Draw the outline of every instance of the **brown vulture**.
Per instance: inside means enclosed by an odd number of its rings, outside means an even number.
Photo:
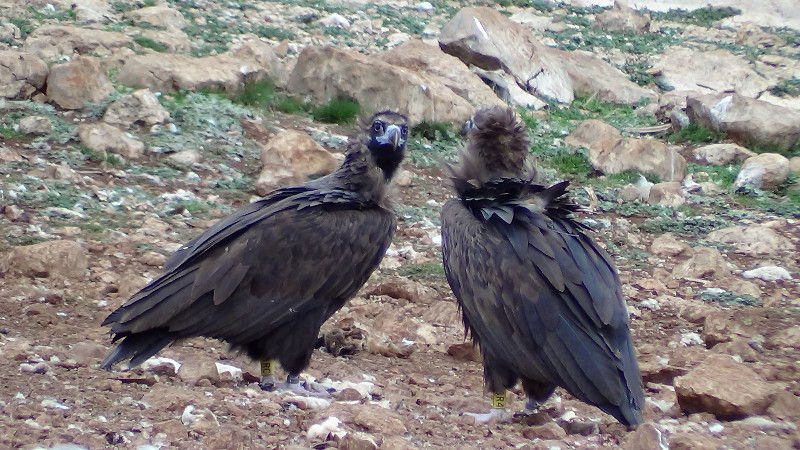
[[[101,364],[107,370],[117,362],[130,359],[130,367],[137,366],[177,339],[198,336],[220,339],[262,362],[262,387],[269,388],[272,383],[271,362],[276,359],[288,373],[288,387],[299,390],[299,373],[308,366],[321,325],[347,302],[364,284],[379,264],[389,246],[396,227],[396,217],[390,205],[388,184],[403,158],[408,129],[406,116],[385,110],[374,115],[369,122],[369,128],[350,139],[342,165],[334,173],[298,186],[282,188],[224,218],[178,250],[165,264],[164,272],[106,318],[102,325],[110,325],[114,342],[123,339]]]
[[[494,408],[489,415],[475,415],[481,422],[493,417],[508,418],[504,403],[505,392],[520,380],[527,396],[526,411],[534,410],[560,386],[582,401],[596,406],[626,425],[641,424],[644,404],[643,386],[630,335],[627,312],[617,272],[608,255],[584,231],[584,226],[572,219],[570,214],[578,208],[565,197],[567,181],[546,187],[533,183],[533,169],[528,165],[529,143],[525,126],[510,108],[492,107],[478,110],[466,127],[466,143],[457,165],[450,167],[457,198],[447,201],[442,211],[443,260],[446,276],[460,307],[465,328],[480,347],[484,360],[484,376],[488,389],[495,394]]]

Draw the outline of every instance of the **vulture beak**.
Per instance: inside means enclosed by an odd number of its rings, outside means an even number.
[[[390,125],[386,130],[383,136],[379,137],[378,139],[381,143],[386,144],[390,144],[394,150],[398,149],[401,144],[401,132],[400,127],[394,125]]]

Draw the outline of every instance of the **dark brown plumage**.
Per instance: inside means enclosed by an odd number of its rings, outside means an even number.
[[[265,360],[277,359],[294,379],[307,366],[322,323],[344,305],[368,279],[389,247],[396,224],[395,214],[388,204],[387,185],[402,159],[407,131],[406,119],[402,114],[386,111],[373,116],[365,133],[350,138],[344,163],[332,174],[299,186],[282,188],[224,218],[178,250],[166,263],[164,272],[106,318],[102,325],[110,325],[115,340],[123,340],[105,359],[103,367],[108,369],[117,362],[129,359],[135,367],[176,339],[197,336],[217,338],[245,351],[253,358]]]
[[[545,401],[559,385],[582,401],[597,406],[627,425],[641,423],[644,398],[642,383],[631,340],[626,309],[617,273],[609,257],[584,231],[582,225],[570,218],[570,213],[578,208],[565,198],[567,183],[563,182],[548,188],[532,183],[533,171],[525,166],[530,151],[525,128],[510,108],[494,107],[479,109],[467,131],[467,142],[457,166],[451,168],[458,198],[448,201],[442,211],[443,258],[447,278],[462,310],[464,324],[484,356],[484,374],[489,390],[501,394],[521,380],[531,408]]]

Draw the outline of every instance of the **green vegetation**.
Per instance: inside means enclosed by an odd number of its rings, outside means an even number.
[[[719,166],[711,165],[707,166],[689,162],[687,166],[687,173],[693,175],[695,182],[712,181],[721,188],[727,190],[731,190],[736,177],[741,168],[741,163]]]
[[[673,143],[691,143],[695,144],[708,143],[714,143],[719,142],[726,137],[726,132],[716,131],[695,123],[691,123],[677,132],[670,135],[668,140]]]
[[[544,34],[554,39],[557,43],[557,47],[568,51],[585,50],[598,53],[600,49],[605,50],[617,49],[634,55],[650,55],[656,53],[662,53],[666,47],[682,43],[683,39],[677,37],[678,30],[663,27],[658,33],[651,33],[617,32],[601,30],[593,30],[585,26],[584,28],[572,28],[562,31],[548,31]]]
[[[411,129],[411,138],[408,140],[407,147],[408,158],[414,163],[429,166],[439,166],[442,161],[454,161],[459,146],[461,142],[459,136],[453,129],[452,125],[448,123],[439,123],[423,121]]]
[[[796,97],[800,96],[800,79],[794,76],[790,79],[784,80],[775,86],[769,89],[770,93],[777,96],[782,97]]]
[[[421,35],[427,23],[417,16],[406,11],[403,11],[395,6],[385,5],[377,5],[377,14],[382,17],[384,25],[394,27],[409,34],[416,35]],[[430,20],[426,18],[425,20]]]
[[[314,119],[322,122],[343,124],[350,123],[360,114],[361,108],[356,100],[348,98],[339,98],[332,100],[328,103],[319,107],[315,108],[312,112]]]
[[[148,48],[161,53],[167,52],[170,49],[164,44],[156,41],[148,37],[142,36],[132,38],[134,42],[142,47]]]
[[[117,154],[110,153],[103,151],[98,151],[81,145],[75,146],[81,154],[87,157],[88,161],[101,162],[106,162],[113,165],[122,165],[122,160]]]
[[[721,303],[729,305],[750,306],[762,306],[762,300],[746,294],[739,294],[732,292],[719,289],[708,289],[699,293],[698,296],[701,300],[708,302]]]
[[[8,22],[18,27],[20,31],[21,39],[23,40],[31,33],[35,30],[36,26],[32,24],[30,20],[26,18],[7,18]]]
[[[653,66],[645,60],[633,60],[629,59],[621,66],[617,66],[620,70],[627,74],[630,80],[642,86],[647,86],[655,83],[655,77],[647,72]]]
[[[672,9],[666,12],[650,12],[651,18],[660,21],[670,21],[696,25],[709,28],[716,22],[723,19],[741,14],[741,10],[731,7],[710,7],[701,8],[689,11],[682,9]]]
[[[297,37],[293,32],[276,27],[258,26],[253,29],[253,33],[260,37],[268,39],[272,39],[280,41],[287,40],[293,40]]]
[[[289,114],[297,114],[306,110],[306,106],[284,92],[278,90],[273,81],[269,79],[265,79],[260,81],[246,83],[241,91],[231,96],[231,101],[241,104],[266,110],[273,110],[283,112]]]
[[[541,12],[550,12],[554,10],[555,6],[554,4],[545,0],[500,0],[495,3],[501,6],[505,7],[509,7],[513,6],[523,8],[532,8]]]
[[[75,21],[77,18],[77,14],[73,8],[60,11],[52,11],[52,12],[45,10],[40,11],[31,6],[28,9],[30,16],[35,20],[42,22],[47,19],[54,19],[58,21]]]
[[[435,263],[430,263],[410,264],[401,266],[397,271],[399,276],[408,277],[415,280],[433,280],[437,279],[441,280],[445,280],[445,274],[443,266],[441,262],[437,262]]]
[[[12,127],[6,126],[0,126],[0,136],[6,139],[21,139],[27,136],[23,133],[19,132]]]

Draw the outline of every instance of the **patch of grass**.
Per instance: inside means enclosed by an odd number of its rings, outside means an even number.
[[[427,23],[414,14],[402,10],[394,6],[386,5],[377,5],[377,14],[382,18],[385,25],[393,27],[412,35],[421,35]]]
[[[653,67],[650,63],[644,60],[634,60],[628,59],[622,66],[618,66],[618,68],[628,75],[629,79],[641,86],[647,86],[655,83],[655,77],[646,71]]]
[[[691,123],[677,132],[670,135],[668,140],[673,143],[692,143],[696,144],[707,143],[714,143],[719,142],[726,137],[727,132],[716,131],[695,123]]]
[[[449,123],[429,122],[423,121],[411,129],[411,137],[407,144],[408,157],[414,163],[429,166],[438,166],[442,160],[454,160],[460,143],[460,139],[457,133],[453,130],[453,126]]]
[[[769,89],[770,93],[776,96],[781,97],[796,97],[800,96],[800,79],[793,76],[792,78],[783,81],[779,83],[775,86]]]
[[[132,38],[134,42],[142,47],[148,48],[161,53],[167,52],[170,49],[164,44],[156,41],[148,37],[142,36]]]
[[[101,151],[94,150],[90,148],[81,145],[76,147],[82,155],[86,156],[89,161],[100,162],[107,162],[113,165],[118,165],[122,164],[122,159],[117,155],[112,153]]]
[[[683,39],[679,38],[674,30],[666,28],[662,29],[657,33],[640,34],[632,32],[616,32],[600,30],[596,30],[587,27],[576,29],[572,28],[562,31],[546,31],[545,35],[553,38],[556,42],[557,47],[568,51],[583,50],[597,52],[601,49],[606,50],[617,49],[630,54],[643,55],[662,53],[666,47],[682,43]]]
[[[666,232],[670,232],[690,235],[695,236],[706,234],[717,229],[728,227],[734,224],[714,215],[696,215],[685,217],[680,217],[686,215],[674,215],[672,216],[661,216],[645,220],[639,227],[643,231],[650,233],[658,234]]]
[[[698,298],[706,302],[721,303],[729,305],[752,306],[762,306],[762,300],[746,294],[740,294],[719,289],[708,289],[699,293]]]
[[[578,175],[587,176],[593,169],[590,164],[587,156],[576,152],[575,154],[561,155],[551,158],[548,162],[552,168],[564,174]]]
[[[308,110],[307,106],[284,92],[278,90],[273,81],[269,79],[265,79],[259,81],[246,83],[241,91],[229,96],[232,102],[241,104],[266,110],[273,110],[283,112],[289,114],[297,114]]]
[[[19,132],[12,127],[6,126],[0,126],[0,136],[6,139],[19,139],[27,137],[24,133]]]
[[[77,18],[77,14],[75,10],[71,8],[60,11],[54,11],[52,12],[44,10],[44,12],[35,9],[35,8],[31,6],[27,9],[32,18],[40,22],[41,22],[47,19],[54,19],[60,22],[63,21],[75,21]]]
[[[398,275],[401,276],[410,278],[414,280],[426,280],[445,279],[445,274],[443,266],[441,262],[434,263],[430,263],[410,264],[401,266],[397,271]]]
[[[23,40],[31,33],[35,30],[36,26],[32,24],[30,20],[26,18],[7,18],[8,22],[18,27],[20,31],[21,39]]]
[[[666,12],[656,12],[650,11],[651,18],[660,21],[670,21],[696,25],[709,28],[716,22],[723,19],[741,14],[742,10],[732,7],[713,7],[710,6],[689,11],[684,9],[672,9]]]
[[[712,181],[723,189],[731,189],[741,167],[741,163],[718,166],[711,165],[707,166],[689,162],[687,166],[687,173],[693,174],[695,182],[702,182],[708,180]]]
[[[581,15],[561,15],[560,17],[564,22],[575,25],[583,27],[588,27],[592,25],[593,21],[590,19]]]
[[[259,26],[252,29],[253,33],[260,37],[268,39],[272,39],[280,41],[287,40],[295,40],[296,36],[293,32],[277,27]]]
[[[326,104],[316,108],[312,112],[314,119],[322,122],[344,124],[350,123],[360,114],[361,108],[356,100],[347,98],[340,98],[332,100]]]
[[[555,5],[547,0],[498,0],[496,3],[501,6],[506,7],[511,7],[511,6],[523,8],[532,8],[538,11],[543,12],[550,12],[555,9]]]

